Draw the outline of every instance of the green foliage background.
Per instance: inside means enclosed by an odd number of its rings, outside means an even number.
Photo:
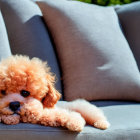
[[[140,1],[140,0],[77,0],[80,1],[88,3],[93,3],[99,5],[106,6],[110,5],[114,5],[121,4],[119,5],[126,4],[136,1]]]

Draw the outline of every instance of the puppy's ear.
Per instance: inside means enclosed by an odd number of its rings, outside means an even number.
[[[44,107],[50,108],[54,107],[54,106],[60,98],[61,96],[61,94],[55,89],[54,85],[55,77],[49,74],[47,76],[48,86],[47,84],[49,91],[48,89],[48,93],[46,93],[46,95],[43,100],[43,103]]]

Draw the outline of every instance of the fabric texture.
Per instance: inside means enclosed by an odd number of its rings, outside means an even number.
[[[84,3],[75,1],[57,0],[45,0],[37,3],[41,9],[45,20],[48,27],[54,40],[61,65],[63,74],[64,94],[66,100],[72,100],[78,98],[84,98],[88,100],[108,100],[112,99],[116,100],[131,100],[140,101],[140,77],[138,69],[135,60],[127,42],[119,26],[118,19],[113,7],[103,7]]]
[[[12,52],[14,54],[22,54],[27,55],[31,57],[38,57],[43,60],[48,62],[48,64],[51,68],[51,70],[55,75],[56,73],[57,81],[56,88],[61,92],[63,91],[62,90],[60,78],[60,72],[59,68],[54,49],[52,44],[46,27],[44,23],[42,18],[42,14],[39,8],[33,1],[27,0],[0,0],[0,5],[3,15],[7,29],[8,34]]]
[[[140,52],[140,2],[133,2],[135,3],[124,5],[125,6],[121,6],[117,9],[116,10],[120,20],[120,22],[122,26],[122,28],[126,37],[133,52],[135,58],[137,62],[139,69],[140,71],[140,54],[139,56]]]
[[[140,118],[140,104],[123,105],[123,101],[121,105],[103,107],[101,108],[104,112],[108,119],[111,125],[109,129],[105,130],[100,130],[90,126],[85,126],[85,127],[82,132],[78,133],[71,132],[66,129],[60,128],[50,127],[40,126],[42,125],[30,124],[23,123],[16,125],[10,125],[0,124],[0,139],[3,140],[13,140],[17,139],[24,140],[39,140],[37,139],[44,140],[66,140],[64,139],[71,140],[133,140],[139,140],[140,136],[140,124],[139,126]],[[60,104],[63,102],[59,102]]]
[[[7,33],[4,21],[0,10],[0,60],[3,58],[5,58],[11,55],[11,52],[8,39]]]

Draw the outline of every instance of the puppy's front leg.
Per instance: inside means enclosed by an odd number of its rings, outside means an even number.
[[[58,106],[74,111],[79,112],[86,121],[88,124],[92,125],[97,128],[102,129],[107,129],[110,125],[103,113],[100,109],[86,101],[82,99],[79,99],[71,102],[67,102],[63,104],[59,103],[61,104],[58,104]]]
[[[20,113],[22,123],[23,122],[36,124],[37,123],[39,123],[41,117],[43,112],[43,107],[42,103],[39,103],[41,102],[37,100],[31,97],[27,99],[26,103],[22,106],[21,106],[20,110],[19,114]]]
[[[75,112],[74,112],[60,108],[56,108],[58,107],[51,109],[44,109],[44,112],[42,117],[40,121],[41,124],[48,126],[60,126],[65,127],[72,131],[76,131],[79,132],[83,130],[81,129],[83,129],[85,125],[85,121],[79,113]]]

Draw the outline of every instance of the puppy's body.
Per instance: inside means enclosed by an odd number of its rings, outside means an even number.
[[[82,99],[76,100],[72,102],[63,102],[56,104],[60,97],[60,93],[54,88],[55,78],[51,72],[47,64],[36,58],[30,60],[28,57],[22,56],[14,56],[2,61],[0,64],[0,121],[6,124],[16,124],[20,122],[24,122],[35,123],[44,125],[49,126],[62,126],[67,128],[72,131],[81,131],[85,125],[87,123],[101,129],[105,129],[109,127],[109,124],[103,113],[100,109],[93,105]]]

